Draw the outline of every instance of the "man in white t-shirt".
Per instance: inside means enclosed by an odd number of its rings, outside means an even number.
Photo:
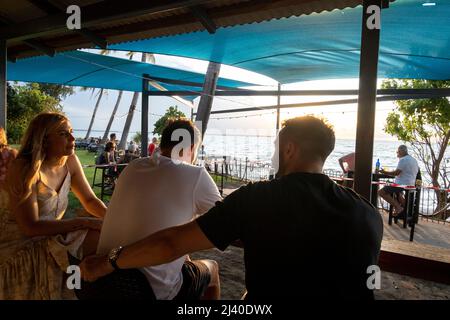
[[[381,173],[395,176],[394,183],[399,185],[406,186],[415,186],[416,182],[416,178],[419,171],[418,163],[413,157],[408,154],[407,146],[403,145],[399,145],[397,152],[397,156],[399,160],[396,170],[390,171],[380,170]],[[389,186],[385,186],[378,192],[381,197],[389,203],[395,207],[394,216],[401,214],[404,208],[405,202],[403,195],[403,188],[399,187]],[[392,195],[394,193],[398,194],[398,200],[394,199]]]
[[[97,253],[102,254],[109,253],[110,262],[115,267],[114,258],[119,252],[110,252],[111,249],[133,243],[165,228],[183,224],[208,211],[216,202],[222,200],[214,182],[204,168],[191,165],[196,157],[196,150],[200,140],[200,133],[191,121],[181,119],[170,122],[163,131],[161,141],[161,153],[156,153],[151,157],[133,160],[121,174],[112,197],[103,223]],[[156,266],[139,269],[146,277],[157,299],[162,300],[178,299],[182,300],[203,299],[220,299],[220,288],[217,262],[210,260],[191,261],[187,255],[170,262]]]

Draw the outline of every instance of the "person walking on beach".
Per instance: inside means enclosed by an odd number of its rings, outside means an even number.
[[[272,298],[295,299],[303,298],[330,299],[373,299],[373,291],[368,288],[368,267],[378,264],[383,228],[381,216],[371,204],[350,189],[338,185],[322,173],[325,161],[334,148],[335,138],[333,129],[323,120],[310,116],[304,116],[285,121],[277,139],[274,157],[277,178],[269,181],[251,183],[238,189],[194,221],[157,232],[133,244],[126,245],[114,260],[118,268],[124,269],[163,264],[187,253],[216,247],[223,251],[238,238],[243,243],[244,251],[247,299],[254,300]],[[114,268],[108,260],[108,255],[103,254],[86,258],[80,266],[82,278],[92,281],[112,272]]]
[[[380,170],[380,173],[395,176],[394,184],[409,186],[415,186],[417,175],[419,171],[419,167],[416,159],[414,159],[410,154],[409,156],[407,146],[403,145],[400,145],[397,150],[397,156],[399,160],[396,170],[392,171]],[[405,199],[403,196],[403,187],[386,186],[378,191],[379,195],[386,201],[394,207],[394,216],[398,216],[403,212],[405,204]],[[393,196],[393,194],[398,194],[398,201]]]

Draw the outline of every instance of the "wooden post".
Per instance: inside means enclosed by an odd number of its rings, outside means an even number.
[[[7,130],[6,123],[7,125],[7,51],[6,40],[0,38],[0,126]]]
[[[213,101],[213,99],[220,70],[220,64],[213,62],[209,62],[207,73],[206,72],[204,84],[196,116],[196,121],[201,121],[202,125],[202,139],[206,131],[209,119]]]
[[[377,75],[381,17],[382,0],[363,0],[363,7],[362,31],[361,42],[360,70],[358,104],[355,157],[355,178],[354,185],[355,191],[370,201],[371,197],[372,166],[374,131],[375,118]]]
[[[148,74],[144,74],[142,82],[142,99],[141,104],[142,102],[141,119],[141,156],[144,157],[148,156],[148,122],[149,102],[149,98],[148,94],[149,88],[149,78],[150,78]]]

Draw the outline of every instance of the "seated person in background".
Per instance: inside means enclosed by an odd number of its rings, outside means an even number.
[[[119,159],[119,163],[123,163],[123,164],[128,163],[132,162],[131,161],[139,158],[139,156],[136,152],[137,149],[135,144],[130,144],[124,155]]]
[[[407,146],[403,145],[400,145],[397,150],[397,156],[399,160],[396,170],[392,171],[380,170],[381,173],[395,176],[394,184],[410,186],[415,186],[419,168],[417,161],[413,157],[408,154]],[[386,201],[394,207],[394,211],[393,215],[397,216],[403,212],[405,204],[405,199],[403,196],[403,187],[386,186],[378,191],[378,194]],[[398,194],[398,200],[394,199],[393,194]]]
[[[162,133],[161,148],[161,155],[157,157],[148,157],[134,160],[124,170],[119,178],[108,208],[100,238],[98,253],[103,254],[107,253],[115,247],[128,245],[162,229],[189,222],[196,216],[202,214],[212,207],[221,197],[215,184],[204,168],[192,165],[196,158],[196,154],[201,134],[191,121],[180,119],[168,123]],[[203,298],[220,299],[220,288],[217,264],[213,261],[209,260],[190,261],[186,255],[181,255],[176,258],[157,266],[143,265],[139,268],[146,277],[157,299],[167,300],[174,299],[182,300]],[[183,138],[189,137],[189,141],[182,141],[185,147],[181,151],[176,147],[180,142],[171,140],[172,134],[182,129],[188,133]],[[184,161],[178,164],[176,160]]]
[[[113,142],[116,146],[117,144],[117,140],[116,135],[115,133],[111,133],[110,135],[109,142]]]
[[[116,156],[115,154],[116,146],[114,142],[110,141],[106,143],[104,151],[101,153],[97,160],[97,164],[116,164],[117,162]]]
[[[157,146],[158,141],[156,137],[153,137],[151,142],[148,147],[148,156],[152,156],[153,153],[158,146],[158,144]]]
[[[342,169],[344,173],[344,177],[349,178],[354,178],[355,162],[355,153],[353,152],[351,153],[346,155],[338,159],[339,164]],[[353,181],[351,180],[343,180],[343,185],[347,187],[353,187]]]
[[[135,142],[132,140],[131,140],[128,145],[127,150],[131,150],[132,149],[136,151],[137,150],[137,146]]]
[[[216,247],[223,251],[236,240],[240,239],[244,247],[247,299],[283,298],[296,301],[300,298],[315,299],[373,299],[373,291],[367,287],[368,267],[378,263],[383,227],[381,216],[371,204],[350,189],[339,186],[322,173],[325,161],[334,148],[335,138],[333,129],[324,121],[311,116],[307,116],[286,120],[279,134],[274,156],[277,178],[269,181],[250,183],[234,192],[194,221],[159,231],[135,243],[126,245],[114,259],[118,267],[126,269],[164,264],[188,253]],[[82,277],[92,281],[113,271],[105,251],[100,251],[100,255],[86,258],[80,266]],[[170,203],[177,198],[176,192]],[[141,203],[149,202],[143,197]],[[123,241],[114,245],[122,245]]]
[[[36,116],[31,122],[23,138],[20,151],[9,167],[6,178],[6,188],[8,192],[9,205],[2,204],[0,208],[0,300],[9,299],[62,299],[62,294],[66,284],[63,280],[68,264],[68,253],[80,259],[95,252],[102,223],[100,219],[82,217],[63,219],[67,208],[69,191],[72,190],[86,211],[93,216],[101,218],[105,215],[106,207],[95,195],[88,183],[80,162],[74,151],[74,139],[70,123],[64,115],[56,113],[43,113]]]
[[[346,176],[350,178],[353,178],[355,167],[355,153],[353,152],[351,153],[346,155],[338,159],[339,164]]]
[[[96,165],[112,165],[107,168],[106,178],[105,181],[108,188],[114,189],[115,187],[116,180],[120,173],[117,166],[118,160],[116,157],[116,144],[111,141],[106,143],[104,151],[100,155],[97,159]]]

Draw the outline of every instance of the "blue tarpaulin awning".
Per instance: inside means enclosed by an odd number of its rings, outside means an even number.
[[[138,51],[180,56],[218,62],[242,68],[269,76],[281,83],[290,83],[308,80],[351,78],[359,78],[359,68],[362,7],[359,7],[269,21],[218,29],[215,34],[210,34],[206,31],[111,45],[109,49]],[[378,76],[382,78],[416,78],[436,80],[450,80],[450,0],[419,1],[415,0],[395,0],[388,9],[383,9],[382,14]]]
[[[120,58],[80,51],[58,53],[53,57],[44,56],[21,59],[14,63],[9,62],[7,80],[61,84],[65,85],[91,87],[138,92],[142,92],[142,75],[147,74],[151,77],[192,82],[202,86],[205,78],[204,74],[172,68]],[[221,78],[218,81],[218,85],[233,88],[254,85],[250,83]],[[157,82],[169,90],[184,90],[201,91],[202,88]],[[156,90],[152,86],[150,90]]]

